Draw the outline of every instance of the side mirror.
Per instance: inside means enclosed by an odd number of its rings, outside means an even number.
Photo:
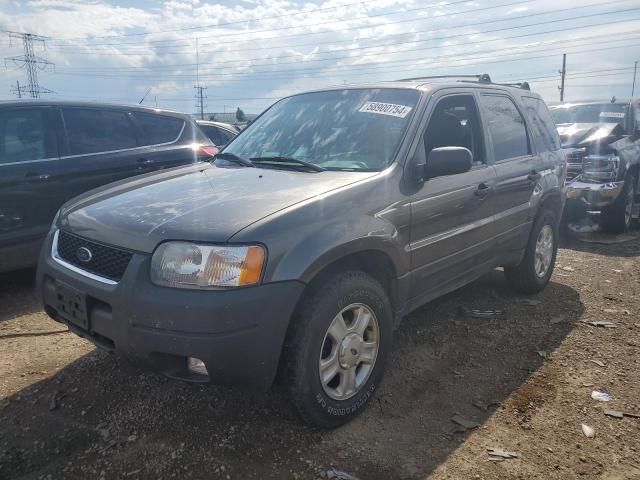
[[[435,148],[429,153],[428,158],[427,165],[425,169],[425,177],[428,178],[465,173],[471,169],[473,160],[473,154],[469,149],[462,147],[452,146],[450,147],[443,147]]]

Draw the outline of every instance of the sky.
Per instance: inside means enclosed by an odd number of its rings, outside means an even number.
[[[559,83],[563,52],[567,54],[566,101],[630,97],[635,63],[640,59],[640,2],[636,0],[506,0],[472,1],[392,0],[301,2],[282,0],[243,0],[225,1],[187,0],[154,1],[150,0],[0,0],[0,30],[26,32],[47,37],[44,42],[34,42],[34,54],[56,65],[39,64],[38,77],[40,85],[54,92],[45,98],[137,104],[145,96],[143,104],[187,112],[197,112],[194,85],[206,86],[205,112],[234,111],[239,106],[247,113],[258,113],[279,98],[297,92],[334,85],[432,75],[489,73],[494,81],[512,82],[525,80],[550,103],[559,101]],[[11,88],[28,81],[21,63],[10,58],[0,65],[0,100],[16,98]],[[0,59],[24,54],[21,42],[0,31]],[[640,75],[638,71],[636,95],[640,93]]]

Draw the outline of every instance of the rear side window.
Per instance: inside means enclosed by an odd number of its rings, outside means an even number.
[[[153,145],[172,142],[176,140],[182,130],[184,123],[182,119],[164,115],[157,115],[148,113],[134,112],[133,115],[143,131],[142,145]]]
[[[488,123],[489,132],[493,145],[494,155],[495,161],[524,156],[529,154],[529,146],[525,124],[524,120],[513,102],[509,97],[494,95],[481,95],[482,103]]]
[[[533,97],[522,97],[523,102],[527,110],[527,114],[530,119],[537,136],[542,142],[541,147],[548,151],[554,151],[560,149],[560,139],[556,127],[549,111],[546,105],[541,99]]]
[[[74,108],[65,108],[63,114],[68,138],[69,154],[76,155],[112,151],[136,147],[137,143],[133,128],[126,112],[105,110]]]
[[[44,159],[54,155],[47,153],[45,133],[45,114],[42,109],[17,109],[0,111],[0,164]]]

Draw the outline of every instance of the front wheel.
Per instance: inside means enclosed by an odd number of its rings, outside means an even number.
[[[637,178],[632,174],[628,174],[624,184],[623,190],[612,206],[601,209],[601,224],[603,231],[611,233],[624,233],[629,229],[632,221],[632,214],[634,201],[635,199]]]
[[[555,213],[551,210],[546,209],[541,211],[535,220],[523,258],[519,265],[505,268],[505,276],[514,289],[520,292],[529,294],[541,291],[549,281],[553,271],[557,252],[558,224]]]
[[[392,332],[392,319],[390,303],[382,286],[373,278],[363,272],[347,272],[330,277],[307,293],[294,317],[285,348],[286,367],[284,380],[287,384],[290,398],[304,421],[310,425],[323,428],[334,428],[345,423],[360,413],[373,395],[382,378],[386,357],[390,348]]]

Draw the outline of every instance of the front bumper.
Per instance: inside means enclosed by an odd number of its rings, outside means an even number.
[[[304,288],[302,283],[294,281],[276,283],[241,289],[209,291],[175,289],[156,286],[149,279],[150,256],[146,254],[134,254],[120,282],[104,282],[65,267],[52,258],[51,251],[53,235],[49,234],[41,252],[37,276],[37,290],[46,311],[52,318],[68,325],[71,330],[104,348],[120,352],[135,361],[171,377],[192,381],[237,384],[267,389],[275,377],[287,328],[295,306]],[[58,312],[57,285],[61,282],[86,295],[87,329],[65,320]],[[196,357],[204,362],[209,376],[193,373],[187,366],[187,357]]]
[[[567,200],[577,206],[581,206],[590,209],[597,210],[610,205],[614,203],[624,188],[624,181],[598,184],[599,183],[588,183],[579,181],[575,181],[567,185],[566,191]]]

